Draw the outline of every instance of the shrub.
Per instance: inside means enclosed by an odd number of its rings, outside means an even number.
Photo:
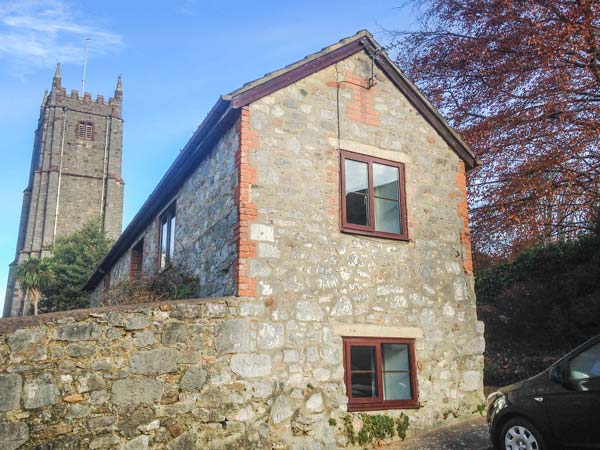
[[[343,430],[351,444],[358,444],[363,447],[370,444],[373,448],[380,446],[384,440],[393,438],[396,434],[402,441],[406,438],[409,422],[409,417],[402,412],[396,420],[386,415],[374,415],[363,413],[358,414],[360,425],[360,429],[356,433],[353,423],[352,416],[348,414],[342,417],[344,423]]]
[[[194,297],[198,289],[198,280],[190,275],[178,265],[171,265],[162,271],[151,276],[142,278],[138,280],[128,280],[120,282],[113,287],[103,292],[102,296],[101,305],[105,306],[114,305],[144,303],[165,300],[171,300],[189,298]]]
[[[485,384],[505,384],[536,373],[546,367],[548,363],[579,343],[600,332],[600,236],[584,236],[574,240],[533,247],[526,250],[514,260],[497,262],[476,272],[476,288],[479,316],[486,324],[486,359]]]

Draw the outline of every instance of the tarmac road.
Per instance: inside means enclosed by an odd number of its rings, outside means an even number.
[[[402,442],[393,444],[383,447],[386,450],[494,450],[489,441],[489,437],[485,418],[478,417],[478,418],[464,422],[460,424],[441,428],[434,431],[411,438],[409,438]]]

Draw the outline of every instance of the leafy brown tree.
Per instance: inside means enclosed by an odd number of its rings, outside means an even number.
[[[470,174],[469,183],[473,240],[478,254],[505,255],[517,251],[535,241],[572,237],[579,233],[593,228],[600,202],[600,2],[596,0],[426,0],[422,5],[422,25],[417,32],[397,33],[400,65],[460,132],[483,164]]]

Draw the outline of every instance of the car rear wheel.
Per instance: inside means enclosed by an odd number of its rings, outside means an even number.
[[[546,450],[547,448],[544,442],[543,437],[539,430],[527,420],[523,418],[518,417],[510,420],[505,424],[499,437],[498,448],[506,450]]]

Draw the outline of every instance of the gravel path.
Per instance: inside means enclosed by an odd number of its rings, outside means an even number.
[[[477,418],[460,424],[441,428],[434,431],[411,438],[399,443],[395,443],[384,447],[385,450],[493,450],[489,441],[489,437],[486,422],[484,418]]]

